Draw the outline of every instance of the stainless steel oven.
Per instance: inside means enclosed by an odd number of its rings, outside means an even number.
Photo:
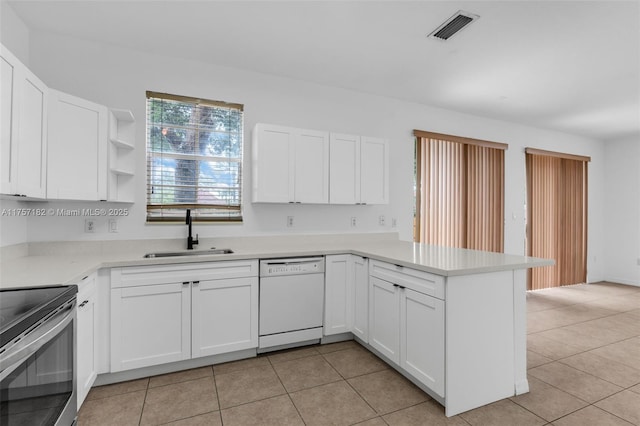
[[[0,424],[4,426],[15,425],[75,425],[77,414],[76,398],[75,321],[75,309],[77,286],[52,286],[44,287],[9,289],[0,291]]]

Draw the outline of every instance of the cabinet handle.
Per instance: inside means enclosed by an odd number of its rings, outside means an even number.
[[[77,307],[81,308],[85,306],[89,301],[87,300],[85,300]]]
[[[182,281],[183,286],[191,284],[187,281],[183,282]]]
[[[193,285],[197,285],[201,282],[199,281],[193,281],[192,283]]]

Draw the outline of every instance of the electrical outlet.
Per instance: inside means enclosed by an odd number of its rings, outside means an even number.
[[[116,219],[109,219],[109,232],[112,233],[117,233],[118,231],[118,224]]]
[[[85,233],[94,233],[95,231],[95,221],[92,219],[85,219]]]
[[[293,227],[294,225],[294,216],[287,216],[287,227]]]
[[[392,228],[396,228],[397,226],[397,220],[396,218],[392,218]]]
[[[380,215],[379,218],[379,226],[385,226],[385,217],[384,215]]]
[[[350,226],[352,227],[356,227],[357,225],[357,221],[356,217],[351,217]]]

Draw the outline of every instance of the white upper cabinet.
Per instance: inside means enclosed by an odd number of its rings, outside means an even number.
[[[379,138],[365,137],[361,137],[360,150],[360,202],[363,204],[388,204],[389,158],[389,149],[387,141]]]
[[[356,204],[360,203],[360,186],[361,182],[360,165],[360,136],[330,133],[330,203],[335,204]]]
[[[293,140],[294,136],[291,128],[270,125],[258,124],[253,131],[252,145],[253,167],[252,171],[253,181],[253,202],[262,202],[287,203],[293,199],[293,176],[292,172],[293,156]]]
[[[0,186],[1,193],[15,193],[13,170],[14,163],[12,155],[12,135],[14,126],[13,101],[14,96],[15,64],[8,61],[3,47],[0,59],[0,88],[1,92],[0,99],[0,117],[1,121],[0,132]]]
[[[389,152],[387,140],[362,136],[331,133],[330,138],[330,204],[388,204],[388,174]]]
[[[329,191],[329,136],[327,132],[297,129],[295,133],[295,148],[294,165],[295,169],[294,190],[294,197],[292,201],[299,203],[328,203]]]
[[[263,124],[257,124],[254,129],[252,141],[253,173],[253,202],[282,203],[328,203],[329,173],[329,138],[327,132],[299,129],[282,126]]]
[[[106,107],[56,90],[51,90],[49,112],[47,194],[48,199],[87,200],[107,200],[107,141],[108,111]]]
[[[265,124],[257,124],[254,129],[252,142],[253,202],[280,203],[337,204],[388,204],[389,158],[388,142],[384,139],[293,128],[289,127]]]
[[[46,194],[47,150],[47,113],[48,89],[45,84],[32,73],[9,51],[4,46],[0,46],[1,90],[1,136],[0,193],[18,195],[36,198],[44,198]]]

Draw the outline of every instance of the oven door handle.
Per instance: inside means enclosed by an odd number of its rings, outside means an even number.
[[[0,380],[2,380],[47,343],[56,337],[57,334],[73,321],[75,302],[73,304],[47,320],[28,334],[4,353],[0,357]]]

